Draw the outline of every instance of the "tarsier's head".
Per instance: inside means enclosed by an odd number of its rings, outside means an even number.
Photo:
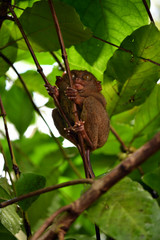
[[[83,90],[84,89],[91,89],[93,91],[98,91],[98,92],[102,90],[100,81],[97,81],[97,80],[93,74],[85,70],[86,71],[78,70],[72,70],[71,73],[72,78],[73,82],[73,87],[79,91]],[[63,82],[67,83],[69,86],[69,81],[68,74],[66,73],[64,73],[62,77],[57,77],[57,79],[56,84],[59,88],[62,83],[63,85]]]

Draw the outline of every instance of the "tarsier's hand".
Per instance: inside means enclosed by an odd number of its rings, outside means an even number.
[[[71,87],[67,87],[65,93],[65,94],[68,98],[69,99],[75,101],[78,95],[78,91],[75,89]]]
[[[71,87],[67,87],[65,91],[65,95],[67,96],[69,100],[74,101],[74,103],[78,105],[82,105],[83,103],[84,98],[80,96],[79,91],[76,89]]]
[[[49,84],[46,84],[44,85],[46,89],[47,90],[49,95],[52,97],[54,96],[57,97],[59,96],[59,92],[56,86],[53,86]]]

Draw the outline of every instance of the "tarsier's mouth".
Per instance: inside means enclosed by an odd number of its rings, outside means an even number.
[[[82,90],[84,87],[84,81],[83,83],[82,79],[78,78],[76,78],[74,82],[74,85],[75,89],[80,90]]]

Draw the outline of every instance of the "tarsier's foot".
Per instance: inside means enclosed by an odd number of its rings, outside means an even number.
[[[84,125],[85,121],[79,120],[81,121],[75,122],[75,126],[74,124],[73,129],[75,132],[84,132],[85,130]]]
[[[74,100],[77,98],[78,92],[77,90],[71,87],[67,87],[65,93],[65,95],[69,98],[67,99]]]
[[[51,97],[55,96],[58,97],[59,93],[59,92],[56,86],[53,86],[49,84],[46,84],[44,85],[46,89],[48,92],[48,93]]]

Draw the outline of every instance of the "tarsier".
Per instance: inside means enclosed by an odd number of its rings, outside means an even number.
[[[62,77],[57,77],[56,83],[57,87],[53,86],[55,96],[56,96],[63,111],[70,123],[72,127],[68,128],[65,121],[57,108],[53,110],[52,115],[55,125],[61,135],[65,138],[69,140],[77,146],[79,145],[77,134],[79,132],[82,134],[89,166],[91,167],[89,157],[89,152],[103,146],[107,140],[109,131],[109,119],[108,115],[106,111],[106,101],[103,95],[100,93],[102,89],[101,85],[99,80],[98,82],[94,75],[86,71],[72,70],[71,73],[73,84],[72,88],[70,85],[68,76],[65,72]],[[73,102],[76,104],[78,116],[80,121],[75,123],[75,116],[73,110]],[[94,175],[92,170],[88,177],[93,177]]]

